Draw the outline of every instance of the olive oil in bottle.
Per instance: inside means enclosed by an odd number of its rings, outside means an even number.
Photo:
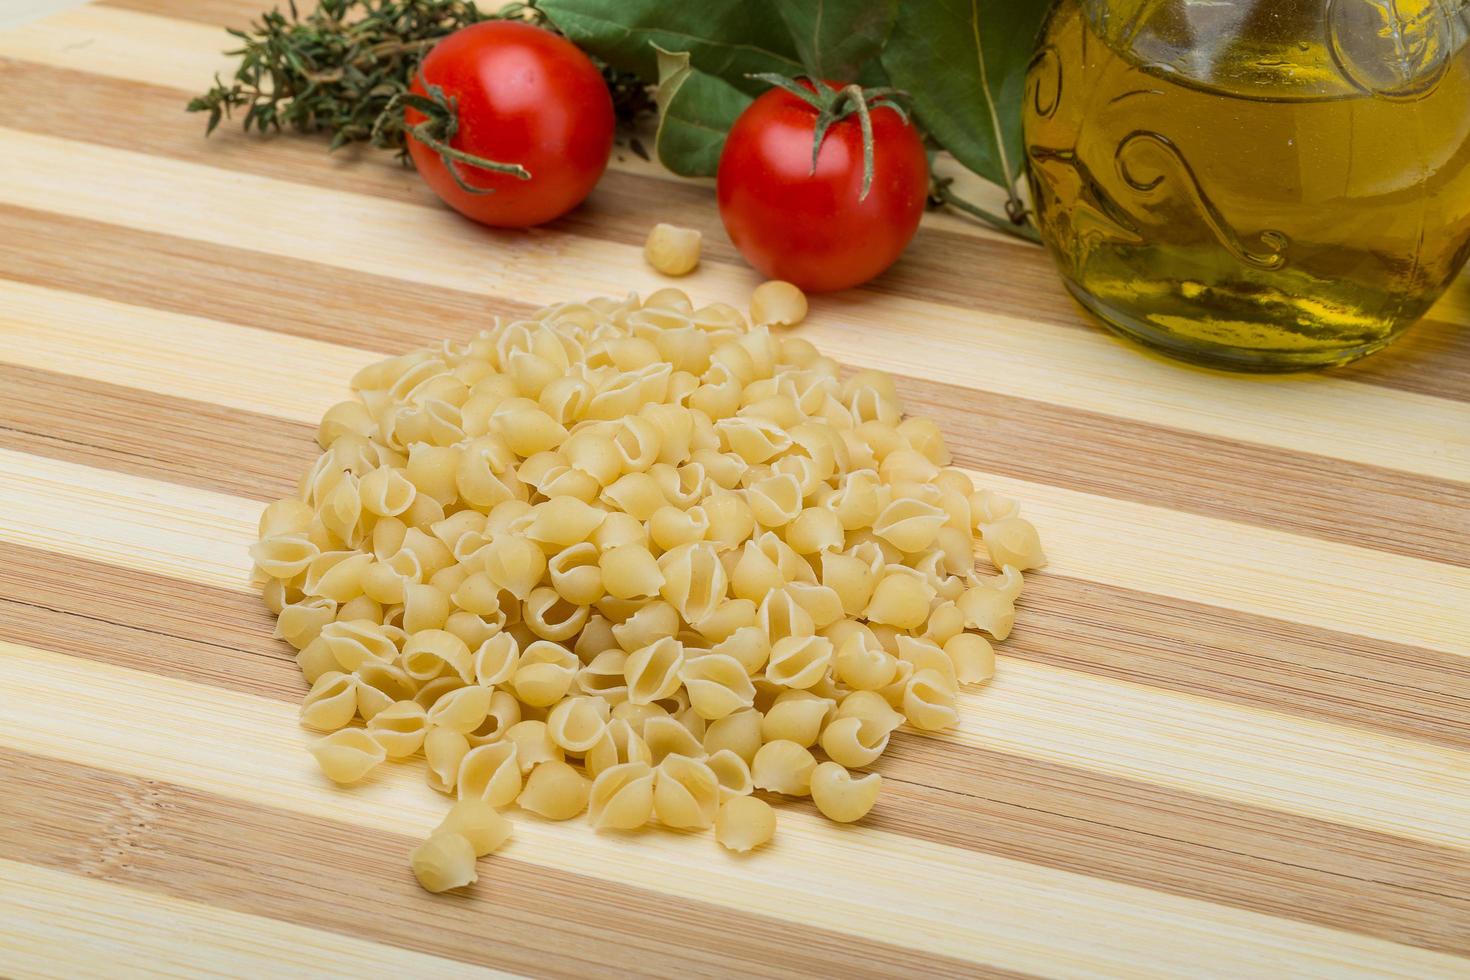
[[[1426,313],[1470,255],[1470,0],[1062,0],[1050,21],[1028,78],[1025,113],[1033,196],[1042,234],[1074,294],[1112,328],[1174,355],[1219,366],[1251,370],[1284,370],[1342,363],[1379,349]]]

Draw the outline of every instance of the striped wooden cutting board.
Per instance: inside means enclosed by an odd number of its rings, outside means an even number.
[[[773,847],[739,860],[702,835],[655,833],[619,840],[528,818],[466,896],[429,897],[412,882],[404,855],[445,806],[407,766],[352,791],[334,790],[315,771],[294,716],[303,681],[246,581],[246,548],[263,501],[288,492],[313,452],[314,421],[365,361],[550,301],[657,286],[638,245],[655,219],[702,228],[707,261],[687,286],[700,300],[742,303],[755,281],[720,232],[709,192],[621,155],[587,206],[546,230],[505,235],[469,225],[436,205],[418,179],[379,156],[326,155],[316,141],[205,138],[181,104],[223,65],[221,24],[244,22],[255,0],[112,0],[0,35],[0,974],[69,976],[130,974],[553,975],[1467,975],[1470,929],[1470,278],[1395,350],[1329,375],[1272,379],[1225,377],[1157,361],[1091,327],[1064,297],[1042,252],[936,215],[897,269],[865,290],[817,301],[802,334],[848,364],[894,370],[911,405],[938,418],[966,468],[1024,501],[1054,561],[1032,580],[994,685],[965,697],[959,730],[934,738],[905,732],[882,764],[886,795],[861,827],[830,826],[806,806],[788,806]]]

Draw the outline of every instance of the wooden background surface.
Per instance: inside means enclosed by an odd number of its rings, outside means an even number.
[[[1024,501],[1054,560],[1030,585],[994,685],[964,698],[961,728],[938,738],[904,733],[882,765],[886,795],[861,827],[833,827],[804,805],[787,806],[775,846],[740,860],[704,835],[600,839],[584,827],[519,819],[516,837],[467,896],[429,897],[414,885],[404,855],[444,809],[414,767],[394,767],[357,791],[335,790],[316,772],[294,718],[303,681],[246,580],[246,550],[262,502],[288,492],[313,451],[314,422],[362,362],[443,336],[466,338],[493,312],[656,285],[638,245],[657,219],[702,227],[707,261],[686,286],[700,300],[742,303],[755,280],[726,243],[707,188],[668,181],[624,151],[588,204],[552,228],[500,235],[458,220],[386,157],[327,156],[316,141],[211,138],[181,106],[223,64],[221,23],[242,24],[256,0],[113,0],[0,34],[0,973],[12,975],[237,974],[451,975],[460,973],[717,975],[1467,975],[1470,929],[1470,278],[1394,351],[1328,375],[1267,379],[1218,376],[1157,361],[1089,326],[1062,293],[1042,252],[936,216],[899,266],[864,291],[817,301],[803,334],[846,363],[895,370],[912,407],[937,416],[963,464]]]

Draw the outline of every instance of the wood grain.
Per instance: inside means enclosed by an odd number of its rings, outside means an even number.
[[[874,827],[1101,877],[1444,950],[1464,951],[1463,936],[1436,913],[1444,907],[1470,909],[1470,852],[1445,849],[1150,784],[984,748],[946,744],[937,752],[932,740],[902,734],[879,768],[890,788]],[[16,598],[0,605],[0,632],[26,645],[294,703],[302,695],[302,681],[282,665],[289,655],[267,637],[271,619],[253,598],[76,561],[62,561],[39,582],[10,577],[2,586]],[[0,569],[26,567],[28,555],[16,549],[0,550]],[[111,582],[111,594],[100,606],[93,597],[102,582]],[[226,622],[232,644],[215,639]],[[1430,878],[1416,871],[1428,865],[1439,870]]]
[[[1036,757],[1072,763],[1079,759],[1102,771],[1326,818],[1423,840],[1470,847],[1470,754],[1256,711],[1022,661],[1011,661],[1007,671],[981,695],[961,694],[961,703],[974,705],[955,730],[936,737],[961,744],[994,746]],[[10,488],[26,505],[0,517],[0,539],[146,572],[187,569],[190,582],[242,591],[251,587],[232,569],[253,538],[252,502],[116,474],[94,484],[97,470],[0,451],[0,489]],[[1432,811],[1422,812],[1425,798],[1437,800]],[[1336,811],[1348,802],[1353,813],[1340,817]],[[158,502],[164,492],[171,494],[167,507]]]
[[[1246,938],[1290,968],[1445,973],[1459,961],[1443,954],[1075,875],[907,837],[897,849],[890,834],[787,812],[778,842],[763,856],[781,861],[781,875],[772,876],[737,858],[707,859],[712,843],[702,836],[652,832],[618,839],[616,848],[581,823],[553,824],[523,818],[504,857],[563,872],[579,869],[624,885],[657,881],[659,890],[682,901],[705,900],[784,918],[788,923],[893,940],[921,952],[984,959],[1003,968],[1026,970],[1052,962],[1062,928],[1071,941],[1067,954],[1076,969],[1115,970],[1142,932],[1148,935],[1155,972],[1186,970],[1206,948],[1223,973],[1247,966],[1257,954],[1240,944]],[[332,788],[299,757],[303,736],[290,730],[294,708],[277,703],[7,645],[0,678],[20,694],[16,729],[0,732],[2,746],[127,774],[152,776],[256,806],[264,803],[317,818],[338,813],[343,790]],[[439,809],[424,797],[419,776],[393,766],[352,792],[354,822],[370,829],[401,833],[423,833]],[[95,733],[116,736],[131,728],[127,705],[139,696],[148,698],[151,724],[128,739],[107,737],[98,745],[79,738],[74,727],[83,711]],[[879,884],[895,901],[879,916],[862,916],[854,898]],[[203,723],[218,735],[206,741],[186,737]],[[846,865],[829,860],[834,847],[853,854]],[[44,698],[57,706],[49,712],[27,707]],[[1156,931],[1158,921],[1171,922],[1172,937]]]
[[[1454,600],[1470,586],[1470,570],[1304,536],[977,471],[980,484],[1028,501],[1031,514],[1054,520],[1052,572],[1330,628],[1344,626],[1365,636],[1452,653],[1470,653],[1470,636],[1459,628],[1465,616]],[[314,421],[344,393],[323,377],[317,365],[334,364],[339,377],[348,376],[375,357],[369,352],[276,333],[169,314],[0,280],[8,308],[0,317],[11,329],[0,337],[0,360],[51,370],[66,370],[109,383],[136,386],[154,372],[179,394],[302,422]],[[239,375],[234,366],[243,351],[265,363],[258,381]],[[1280,589],[1282,568],[1311,569],[1290,592]],[[70,351],[80,344],[93,352],[89,362],[73,365]],[[1180,541],[1195,542],[1203,551],[1181,550]]]
[[[902,731],[879,767],[887,783],[879,809],[859,827],[832,827],[806,804],[786,805],[774,848],[737,861],[700,836],[657,833],[611,838],[526,817],[468,894],[433,898],[413,885],[402,856],[444,810],[413,765],[390,767],[354,792],[329,787],[312,768],[294,715],[304,682],[245,578],[260,504],[289,491],[314,450],[315,421],[362,363],[560,299],[659,286],[638,249],[649,222],[670,219],[705,232],[705,264],[684,284],[698,300],[742,303],[755,280],[722,234],[707,185],[670,179],[623,149],[589,203],[550,227],[525,234],[489,233],[446,213],[413,175],[379,154],[326,154],[317,139],[205,138],[180,103],[224,63],[221,26],[254,16],[260,0],[115,0],[0,35],[0,505],[0,973],[17,976],[238,975],[1078,976],[1460,976],[1470,969],[1470,276],[1392,351],[1333,373],[1280,379],[1237,378],[1168,365],[1099,332],[1059,290],[1044,253],[946,215],[931,215],[902,263],[865,289],[817,300],[801,333],[850,366],[894,370],[909,406],[939,420],[962,467],[1023,500],[1054,561],[1031,581],[994,684],[964,698],[961,726],[940,738]]]
[[[1470,566],[1470,485],[1281,450],[1053,405],[1043,400],[970,390],[913,376],[900,378],[900,390],[909,406],[936,419],[951,436],[961,462],[1019,478],[1258,524],[1407,555]],[[7,279],[52,289],[388,353],[449,336],[464,336],[493,315],[517,316],[530,311],[527,305],[442,288],[428,295],[405,292],[395,280],[304,262],[287,265],[257,253],[18,208],[0,208],[0,265]],[[145,276],[138,276],[135,258],[141,249],[156,257]],[[69,260],[82,247],[90,257],[85,267]],[[1381,521],[1386,512],[1402,516],[1394,525]]]
[[[979,331],[974,313],[939,304],[901,298],[876,299],[861,292],[827,298],[803,330],[806,336],[849,364],[895,370],[965,387],[1016,395],[1220,436],[1456,480],[1470,479],[1470,405],[1316,375],[1250,380],[1191,370],[1146,357],[1114,338],[999,314],[986,315]],[[583,292],[605,294],[654,289],[662,284],[634,247],[570,236],[497,232],[474,226],[436,209],[432,221],[421,207],[265,177],[246,177],[203,166],[15,131],[5,133],[14,175],[0,190],[0,202],[23,206],[46,200],[48,211],[260,251],[282,260],[316,261],[411,282],[419,287],[514,295],[535,303],[557,302],[566,292],[562,269],[575,268]],[[740,303],[757,280],[750,271],[709,263],[684,281],[704,298]],[[108,172],[139,189],[140,197],[118,197],[80,179],[82,173]],[[301,233],[302,221],[327,212],[335,217],[308,237]],[[504,251],[506,261],[490,268],[477,255],[492,245]],[[168,194],[176,206],[167,210],[146,206],[147,196]],[[1142,387],[1121,391],[1115,381],[1125,371]],[[861,343],[853,327],[868,332]]]
[[[692,900],[680,905],[676,918],[658,922],[641,911],[660,900],[658,892],[508,860],[497,862],[495,877],[440,901],[422,891],[406,869],[404,855],[418,842],[411,837],[262,805],[254,806],[154,779],[142,779],[48,758],[0,749],[0,768],[18,774],[0,808],[9,832],[0,844],[0,859],[12,859],[234,912],[258,924],[260,940],[293,938],[282,923],[310,927],[310,938],[294,940],[307,969],[330,949],[329,935],[358,946],[350,954],[361,970],[398,966],[409,976],[436,975],[460,962],[520,974],[579,977],[596,968],[671,976],[707,976],[769,964],[774,974],[799,977],[834,968],[852,976],[880,975],[903,967],[918,976],[949,977],[967,964],[848,936],[805,929],[802,949],[789,949],[780,921]],[[705,938],[697,950],[668,943],[669,928]],[[334,869],[329,888],[299,872],[319,863]],[[373,949],[385,953],[381,966],[371,968]],[[496,922],[494,941],[487,941],[485,922]],[[77,840],[96,841],[96,846],[78,850]],[[385,906],[405,912],[386,916]]]

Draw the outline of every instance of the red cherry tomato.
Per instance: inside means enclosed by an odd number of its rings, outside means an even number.
[[[465,184],[494,193],[470,193],[458,185],[438,152],[411,136],[407,145],[419,173],[440,198],[467,217],[494,227],[530,227],[558,218],[585,199],[606,167],[614,136],[614,111],[601,74],[584,53],[564,38],[536,26],[512,21],[489,21],[463,28],[440,41],[426,56],[411,91],[426,96],[425,81],[456,101],[459,127],[449,146],[482,159],[523,166],[531,175],[530,180],[458,162],[454,164]],[[407,130],[424,121],[425,115],[409,105],[404,111]]]
[[[859,117],[851,115],[832,125],[826,134],[812,173],[812,150],[817,110],[791,93],[775,87],[758,97],[739,117],[727,137],[718,169],[717,192],[721,216],[730,238],[749,263],[768,277],[787,280],[810,292],[834,291],[861,284],[887,269],[898,258],[915,233],[925,208],[928,189],[928,161],[918,131],[890,106],[871,110],[874,145],[873,180],[866,198],[861,197],[864,172],[862,136]]]

